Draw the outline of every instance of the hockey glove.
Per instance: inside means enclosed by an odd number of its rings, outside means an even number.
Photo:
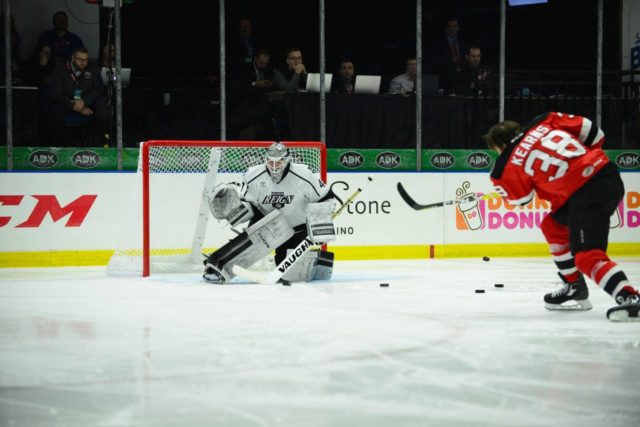
[[[318,203],[312,203],[307,206],[307,227],[309,239],[315,244],[324,244],[335,239],[336,237],[332,217],[335,204],[335,201],[332,199],[327,201]]]
[[[220,220],[224,219],[228,219],[230,215],[234,210],[242,205],[237,189],[237,187],[232,184],[220,184],[214,188],[214,190],[207,196],[212,214],[215,218]]]

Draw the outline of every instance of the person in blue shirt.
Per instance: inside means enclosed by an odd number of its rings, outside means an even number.
[[[73,33],[68,31],[68,15],[63,11],[58,11],[53,16],[53,29],[42,32],[39,37],[36,45],[38,48],[46,45],[50,46],[52,50],[52,54],[55,64],[63,63],[68,60],[76,48],[84,47],[83,42],[79,36]]]

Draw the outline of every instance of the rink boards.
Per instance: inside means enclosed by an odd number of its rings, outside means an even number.
[[[527,206],[515,208],[504,204],[498,197],[462,206],[448,206],[420,211],[413,210],[401,199],[396,189],[397,182],[402,182],[409,194],[422,204],[454,199],[470,193],[478,195],[493,192],[487,173],[388,173],[372,173],[374,181],[335,222],[338,238],[331,248],[339,259],[392,259],[497,256],[527,256],[546,255],[548,251],[538,226],[548,211],[548,203],[537,199]],[[0,267],[82,265],[104,265],[111,255],[125,220],[136,175],[132,173],[94,173],[0,173]],[[616,255],[640,255],[640,173],[628,172],[622,174],[627,192],[611,220],[610,253]],[[329,173],[328,180],[334,191],[343,200],[366,181],[366,173]],[[175,200],[176,218],[182,214],[181,206],[199,202],[189,195],[187,200]],[[202,176],[193,176],[194,188],[201,185]]]

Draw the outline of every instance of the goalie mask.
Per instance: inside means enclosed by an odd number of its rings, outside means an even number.
[[[273,182],[277,184],[281,181],[290,162],[290,156],[289,151],[284,144],[277,142],[267,148],[266,159],[266,167]]]

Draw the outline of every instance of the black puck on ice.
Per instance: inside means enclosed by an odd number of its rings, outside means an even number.
[[[483,261],[488,262],[490,261],[490,258],[487,256],[483,256],[482,259]]]
[[[483,289],[477,289],[476,288],[475,293],[485,293],[485,290]]]
[[[291,282],[290,282],[286,280],[282,280],[281,278],[281,284],[284,286],[291,286]]]
[[[498,283],[497,283],[493,285],[495,286],[493,287],[500,288],[504,288],[504,284]]]
[[[382,287],[389,287],[389,283],[380,283],[379,286]]]

